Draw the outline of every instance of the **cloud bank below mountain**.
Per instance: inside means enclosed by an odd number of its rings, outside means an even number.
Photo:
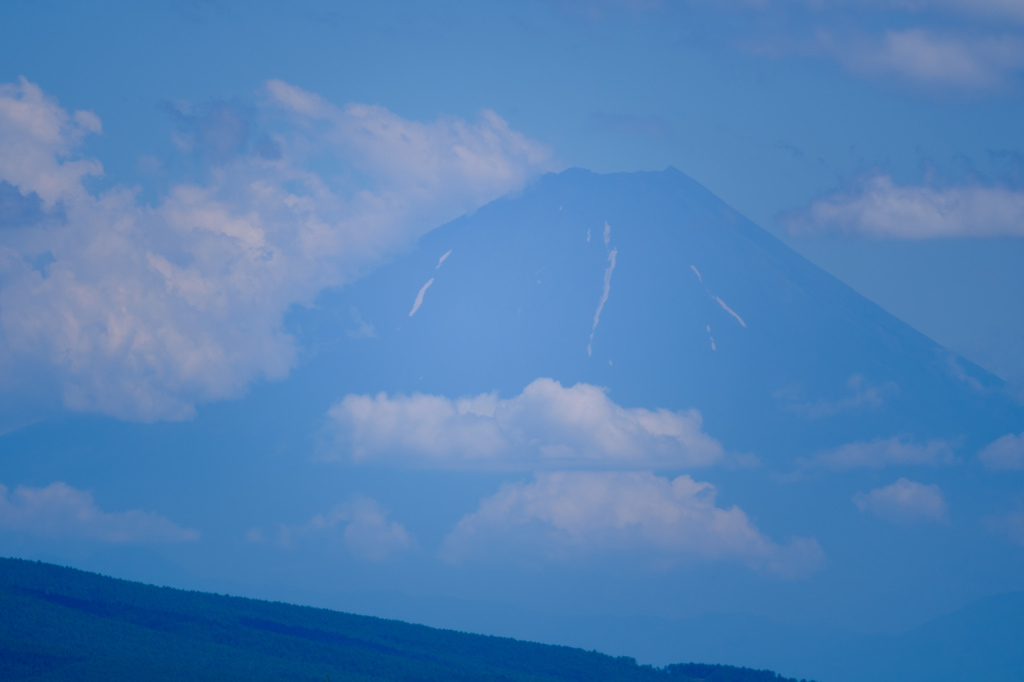
[[[701,414],[695,410],[673,412],[665,409],[625,408],[613,402],[603,388],[582,383],[567,388],[547,377],[532,381],[518,396],[501,400],[494,392],[455,400],[435,395],[348,395],[330,409],[329,420],[336,433],[336,444],[356,462],[387,461],[428,468],[522,469],[579,467],[614,468],[653,467],[696,467],[712,465],[725,455],[720,443],[703,432]]]
[[[716,487],[684,475],[673,479],[657,476],[650,472],[549,472],[536,474],[531,482],[505,484],[495,494],[482,500],[477,510],[463,518],[445,540],[441,556],[452,562],[498,556],[504,559],[526,552],[557,559],[613,551],[650,552],[660,562],[677,563],[719,561],[738,561],[753,568],[788,578],[805,577],[823,567],[824,555],[815,539],[795,538],[785,545],[777,544],[758,530],[739,507],[716,507]]]

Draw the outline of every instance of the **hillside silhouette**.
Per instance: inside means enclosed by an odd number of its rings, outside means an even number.
[[[658,668],[638,665],[635,660],[576,649],[444,630],[401,622],[307,607],[145,585],[45,563],[0,558],[0,680],[64,680],[113,682],[119,680],[309,680],[498,681],[507,682],[580,680],[694,682],[796,682],[767,671],[703,664],[681,664]]]

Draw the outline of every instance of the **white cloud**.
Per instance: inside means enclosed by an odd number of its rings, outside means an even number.
[[[672,480],[646,472],[554,472],[536,474],[532,482],[503,485],[496,494],[481,501],[479,509],[463,518],[445,540],[441,554],[450,561],[524,551],[537,551],[554,557],[621,550],[652,551],[663,560],[683,562],[727,560],[740,561],[754,568],[792,577],[807,575],[821,567],[824,557],[815,539],[796,538],[781,546],[762,534],[739,507],[720,508],[715,505],[715,487],[683,475]]]
[[[872,490],[868,493],[859,493],[854,498],[854,503],[861,512],[869,512],[887,521],[904,524],[910,524],[922,521],[943,521],[946,516],[947,507],[943,493],[937,485],[927,485],[901,478],[893,484]]]
[[[889,176],[878,175],[865,180],[857,191],[841,193],[816,201],[806,210],[788,216],[789,228],[795,232],[805,232],[833,230],[882,238],[919,239],[960,237],[1024,236],[1024,193],[1001,187],[963,186],[938,189],[922,186],[897,186]]]
[[[102,174],[102,168],[98,162],[90,159],[70,160],[68,156],[86,135],[103,131],[99,120],[92,112],[80,111],[70,114],[47,98],[39,87],[22,79],[18,84],[0,84],[0,178],[20,188],[23,194],[35,193],[50,207],[59,200],[67,198],[84,198],[86,193],[82,185],[83,177]]]
[[[1011,433],[1003,436],[990,443],[978,453],[978,458],[989,470],[1024,470],[1024,433],[1017,435]]]
[[[550,150],[510,129],[505,121],[492,110],[483,110],[479,122],[472,124],[452,116],[431,123],[423,123],[404,119],[379,106],[358,104],[336,107],[316,95],[277,80],[268,82],[267,87],[273,99],[295,115],[327,124],[324,141],[334,144],[362,170],[379,180],[381,189],[373,202],[390,201],[389,212],[405,207],[407,219],[416,220],[416,214],[428,214],[418,220],[434,223],[452,218],[523,185],[550,162]],[[447,205],[437,205],[440,196]]]
[[[858,468],[880,469],[888,466],[909,465],[926,465],[933,466],[953,464],[956,460],[952,444],[943,440],[932,440],[922,444],[915,443],[901,436],[895,436],[890,438],[850,443],[837,448],[819,453],[809,460],[803,461],[804,466],[824,468],[834,470],[848,470]]]
[[[834,60],[854,76],[896,81],[915,89],[935,92],[978,93],[1012,89],[1024,68],[1024,4],[1019,0],[796,0],[704,0],[703,4],[733,15],[737,12],[756,13],[759,27],[775,24],[777,28],[752,32],[759,37],[742,39],[749,51],[767,56],[800,55]]]
[[[340,540],[353,554],[370,561],[384,561],[413,546],[413,539],[402,524],[389,520],[388,515],[375,500],[359,496],[353,502],[337,506],[328,513],[316,515],[306,523],[292,526],[281,524],[272,540],[282,546],[289,547],[304,541]],[[258,542],[264,540],[264,532],[257,528],[249,531],[248,540]]]
[[[199,535],[198,531],[182,528],[164,517],[140,510],[121,512],[106,512],[97,507],[90,493],[76,489],[62,482],[55,482],[43,488],[19,486],[8,494],[8,488],[0,483],[0,529],[37,536],[68,539],[83,539],[111,543],[176,542],[197,540]]]
[[[695,410],[674,412],[664,409],[624,408],[611,401],[604,389],[583,383],[567,388],[552,379],[540,378],[530,383],[519,396],[500,400],[495,393],[453,400],[436,395],[348,395],[329,410],[329,417],[338,431],[338,444],[357,461],[398,460],[416,465],[449,468],[527,469],[537,467],[597,466],[611,468],[642,466],[707,466],[723,458],[721,443],[703,433],[701,414]]]
[[[0,84],[0,187],[13,186],[24,201],[40,200],[44,216],[0,230],[0,384],[19,391],[12,378],[16,367],[34,366],[36,380],[56,384],[67,407],[141,420],[188,418],[196,403],[239,396],[255,378],[284,378],[295,361],[294,342],[281,328],[283,315],[292,305],[310,303],[320,290],[349,282],[383,255],[404,247],[424,232],[519,187],[548,166],[549,151],[510,129],[496,113],[485,111],[475,124],[449,117],[428,124],[405,120],[380,107],[357,105],[339,108],[310,93],[277,81],[269,82],[263,111],[284,117],[278,134],[265,142],[275,153],[246,153],[237,138],[246,128],[234,125],[231,146],[219,145],[207,185],[176,185],[153,207],[139,205],[133,191],[119,186],[97,195],[86,190],[85,179],[103,173],[97,160],[74,157],[83,136],[101,131],[99,119],[89,112],[68,113],[32,83]],[[331,176],[306,170],[326,155],[353,170]],[[365,178],[355,186],[347,177]]]

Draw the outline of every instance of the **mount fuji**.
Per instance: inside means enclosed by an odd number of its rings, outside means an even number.
[[[457,397],[493,391],[513,396],[539,377],[549,377],[566,386],[582,383],[604,387],[618,404],[675,410],[698,408],[708,432],[722,439],[728,450],[751,454],[776,468],[794,466],[819,452],[856,442],[893,439],[891,450],[942,441],[951,444],[935,460],[978,449],[998,437],[1022,427],[1022,411],[998,378],[931,341],[800,256],[679,171],[601,175],[577,169],[543,177],[520,196],[500,200],[425,236],[416,248],[347,289],[323,299],[344,318],[333,332],[343,340],[347,383],[352,391],[416,392]],[[835,466],[856,468],[856,455],[836,453]]]
[[[991,628],[1017,627],[1019,597],[1001,595],[1024,590],[1024,502],[1020,492],[1024,411],[999,378],[945,349],[806,260],[678,170],[604,175],[574,169],[541,177],[525,189],[430,232],[415,245],[346,287],[321,292],[314,305],[293,308],[283,322],[303,355],[287,381],[258,383],[244,399],[203,406],[192,421],[143,426],[96,417],[66,417],[3,436],[8,480],[47,483],[56,477],[127,507],[146,503],[190,529],[192,540],[136,553],[61,556],[57,545],[3,545],[20,556],[63,561],[132,579],[313,604],[459,629],[594,648],[662,664],[688,657],[779,670],[787,675],[842,680],[880,671],[843,672],[840,662],[871,656],[872,641],[891,663],[905,640],[926,657],[927,622],[944,616],[943,632],[957,630],[954,613],[987,599],[973,614],[999,613]],[[983,661],[1016,661],[1004,637],[978,637],[976,650],[952,657],[947,679],[984,669],[988,679],[1012,679]],[[901,659],[890,668],[912,671],[919,663]]]

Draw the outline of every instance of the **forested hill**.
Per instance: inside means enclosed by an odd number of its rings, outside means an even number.
[[[150,586],[43,563],[0,558],[0,680],[62,680],[115,682],[121,680],[239,680],[380,681],[384,680],[466,682],[562,681],[793,682],[771,672],[702,664],[679,664],[662,669],[638,665],[635,661],[572,648],[442,630],[400,622],[293,605]]]

